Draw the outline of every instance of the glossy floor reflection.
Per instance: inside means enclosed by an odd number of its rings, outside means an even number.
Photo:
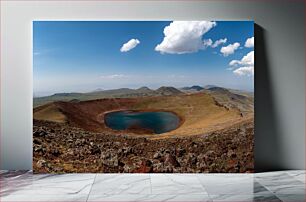
[[[271,201],[298,202],[305,201],[305,171],[297,170],[249,174],[64,174],[60,175],[44,174],[34,174],[30,171],[1,171],[0,196],[0,201],[59,201],[63,202],[78,201],[94,201],[98,202],[109,201],[150,201],[154,202],[163,201],[190,201],[194,202],[201,201],[241,201],[245,202],[252,201]]]

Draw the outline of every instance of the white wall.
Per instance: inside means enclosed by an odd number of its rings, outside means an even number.
[[[53,20],[176,20],[254,20],[259,25],[256,29],[255,93],[256,121],[255,161],[257,169],[305,169],[305,87],[304,83],[305,75],[305,53],[304,6],[303,1],[239,1],[233,0],[221,1],[189,1],[180,1],[83,1],[68,2],[44,1],[39,2],[31,1],[0,1],[1,5],[1,146],[1,169],[32,169],[32,20],[42,19]]]

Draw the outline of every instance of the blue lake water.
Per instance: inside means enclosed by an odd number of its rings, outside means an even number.
[[[132,111],[115,111],[117,112],[112,112],[105,114],[104,119],[106,126],[110,128],[115,130],[138,129],[142,129],[149,130],[156,134],[159,134],[171,131],[179,127],[180,123],[180,118],[175,114],[171,112],[157,111],[148,112]]]

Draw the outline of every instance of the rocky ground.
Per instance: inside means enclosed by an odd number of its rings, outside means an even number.
[[[98,133],[87,132],[81,129],[62,124],[50,122],[34,120],[33,136],[34,158],[33,164],[34,172],[41,173],[51,172],[58,173],[87,172],[104,172],[109,173],[126,172],[124,173],[146,172],[161,173],[159,172],[177,173],[218,172],[253,172],[254,162],[253,154],[254,142],[254,123],[250,121],[234,126],[228,129],[202,135],[182,138],[174,138],[176,137],[155,140],[143,137],[133,137],[122,134]]]

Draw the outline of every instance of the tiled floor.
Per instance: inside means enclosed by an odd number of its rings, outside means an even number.
[[[29,171],[1,171],[0,196],[0,201],[59,201],[63,202],[78,201],[94,201],[98,202],[113,201],[150,201],[154,202],[163,201],[190,201],[194,202],[201,201],[223,201],[232,202],[241,201],[245,202],[252,201],[273,201],[296,202],[305,201],[305,171],[282,171],[252,174],[74,174],[52,175],[48,174],[44,175],[34,175]]]

